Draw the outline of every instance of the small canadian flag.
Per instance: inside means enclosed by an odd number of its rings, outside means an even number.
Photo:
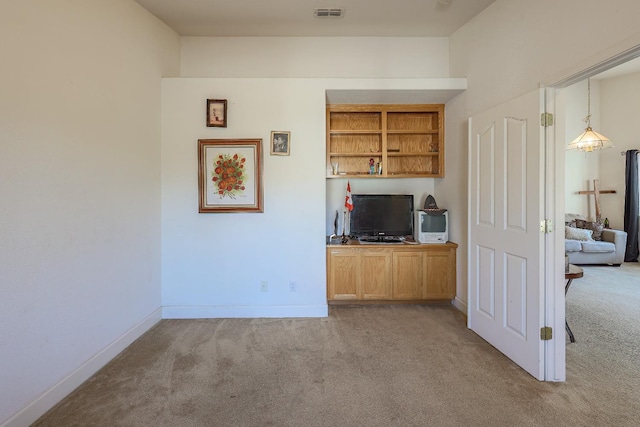
[[[351,194],[351,190],[349,181],[348,180],[347,185],[345,201],[345,207],[350,213],[353,209],[353,204]]]

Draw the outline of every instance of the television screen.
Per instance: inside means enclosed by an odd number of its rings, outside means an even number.
[[[413,195],[406,195],[352,194],[353,208],[350,214],[350,234],[357,237],[366,236],[413,236]]]
[[[420,232],[439,232],[441,233],[447,231],[447,219],[444,214],[432,215],[427,215],[429,214],[421,216],[422,220],[421,224],[419,226]]]

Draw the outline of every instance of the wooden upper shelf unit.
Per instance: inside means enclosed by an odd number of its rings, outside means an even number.
[[[444,177],[444,104],[344,104],[327,106],[327,178],[353,177],[371,178]],[[371,158],[374,164],[374,175],[370,171]],[[336,164],[338,173],[334,175],[332,166]]]

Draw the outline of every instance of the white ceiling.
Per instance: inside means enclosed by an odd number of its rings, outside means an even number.
[[[198,36],[231,37],[235,36],[308,37],[448,37],[496,0],[134,0],[182,36]],[[594,79],[605,79],[640,71],[640,58],[592,77]],[[342,18],[319,18],[314,16],[314,8],[343,8],[345,12]],[[450,99],[456,92],[443,93],[445,99]],[[341,94],[336,91],[335,97],[340,100]]]
[[[139,4],[157,17],[182,36],[322,36],[439,37],[448,37],[495,0],[261,0],[136,0]],[[342,18],[318,18],[314,16],[314,8],[344,8],[345,12]]]

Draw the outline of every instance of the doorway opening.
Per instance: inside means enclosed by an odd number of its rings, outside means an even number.
[[[554,141],[548,165],[554,188],[548,195],[550,217],[554,219],[556,230],[561,230],[566,213],[584,213],[587,217],[595,216],[594,198],[576,194],[578,190],[589,190],[587,184],[599,179],[601,189],[617,191],[601,198],[602,217],[609,219],[611,228],[623,229],[624,184],[622,184],[625,164],[623,152],[629,149],[639,149],[640,140],[625,137],[631,132],[620,131],[620,121],[623,117],[620,109],[624,107],[617,97],[621,90],[628,99],[638,99],[627,90],[622,89],[622,85],[634,74],[640,80],[640,46],[636,46],[596,65],[549,85],[551,95],[548,101],[555,115],[555,128],[552,132]],[[591,78],[593,100],[591,106],[595,116],[594,128],[599,129],[614,141],[614,148],[595,153],[567,152],[565,147],[584,127],[583,118],[587,111],[586,78]],[[548,272],[547,292],[552,292],[553,284],[564,283],[564,233],[556,233],[555,238],[551,244],[554,250],[547,251],[546,262]],[[555,367],[560,371],[575,362],[564,357],[570,354],[562,341],[555,347]],[[562,306],[562,310],[556,310],[556,316],[565,308],[564,290],[556,292],[556,303]],[[554,324],[556,331],[563,331],[564,319],[555,317]],[[573,303],[572,298],[581,281],[576,281],[566,298]],[[606,269],[609,277],[614,277],[618,270],[613,267],[602,267],[599,273]],[[629,119],[629,126],[634,126],[637,119]],[[617,109],[609,109],[611,104],[617,105]],[[640,273],[640,268],[631,270],[635,272]],[[594,98],[599,103],[593,104]],[[553,310],[547,309],[548,315]],[[583,100],[576,102],[582,96]]]

